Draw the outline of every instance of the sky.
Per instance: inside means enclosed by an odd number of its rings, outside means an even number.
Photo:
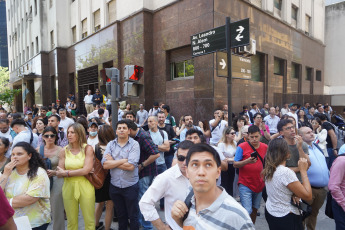
[[[345,0],[325,0],[325,4],[326,6],[332,4],[344,1]]]

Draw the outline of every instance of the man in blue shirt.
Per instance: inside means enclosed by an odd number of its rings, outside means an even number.
[[[316,226],[317,218],[318,213],[323,204],[327,194],[326,186],[328,185],[329,179],[329,171],[327,166],[325,157],[322,151],[318,145],[312,142],[315,140],[313,130],[308,127],[301,127],[299,130],[299,134],[302,138],[304,142],[308,145],[309,157],[311,165],[307,172],[308,176],[312,189],[312,199],[309,203],[312,207],[312,212],[310,216],[306,218],[305,222],[308,230],[314,230]]]
[[[138,219],[139,211],[138,201],[139,187],[138,163],[140,156],[140,150],[139,143],[129,136],[130,131],[126,121],[122,120],[117,123],[116,130],[117,137],[114,141],[109,142],[104,153],[102,161],[103,167],[106,169],[110,169],[111,181],[109,192],[111,198],[115,205],[115,208],[118,216],[119,224],[119,229],[127,229],[128,223],[128,218],[130,221],[130,229],[139,229],[139,223]]]
[[[201,128],[198,126],[194,126],[193,123],[193,119],[191,115],[185,115],[183,119],[183,120],[185,123],[185,128],[181,131],[180,136],[180,141],[184,141],[186,136],[187,131],[193,128],[196,129],[200,130],[201,132]]]

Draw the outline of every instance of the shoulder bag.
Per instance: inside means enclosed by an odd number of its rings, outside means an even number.
[[[95,188],[96,189],[100,189],[103,185],[108,172],[108,170],[104,169],[100,161],[96,156],[94,151],[94,157],[93,168],[89,174],[85,175],[85,176]]]

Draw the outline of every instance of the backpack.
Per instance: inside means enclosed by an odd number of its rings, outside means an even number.
[[[326,122],[328,123],[333,127],[335,134],[337,138],[337,146],[338,150],[344,143],[345,133],[345,131],[344,131],[340,129],[332,123],[327,121]]]

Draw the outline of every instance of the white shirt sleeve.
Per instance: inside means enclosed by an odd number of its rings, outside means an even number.
[[[164,197],[165,193],[165,189],[169,188],[168,187],[166,182],[167,182],[166,178],[162,177],[162,174],[157,176],[151,185],[144,194],[139,202],[140,211],[144,217],[145,221],[152,221],[156,220],[160,218],[157,211],[155,207],[155,203],[159,201],[160,199]]]

